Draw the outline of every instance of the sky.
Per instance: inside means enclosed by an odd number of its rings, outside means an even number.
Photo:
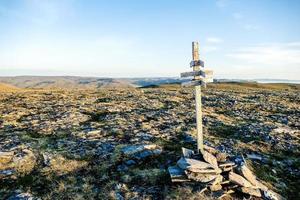
[[[178,77],[181,72],[191,71],[189,64],[192,58],[192,41],[198,41],[200,49],[200,59],[205,61],[205,68],[214,70],[214,78],[258,79],[263,78],[300,80],[300,0],[164,0],[0,0],[0,76],[33,75],[57,75],[111,77]]]

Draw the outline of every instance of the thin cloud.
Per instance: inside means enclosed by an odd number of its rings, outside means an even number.
[[[276,66],[299,65],[300,63],[300,42],[293,42],[289,43],[283,43],[265,44],[247,47],[239,49],[232,53],[227,55],[229,57],[242,61],[246,63],[252,63],[268,65]]]

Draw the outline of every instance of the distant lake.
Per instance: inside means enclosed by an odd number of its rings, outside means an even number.
[[[277,79],[256,79],[253,81],[257,81],[259,83],[289,83],[300,84],[300,80],[293,80]]]

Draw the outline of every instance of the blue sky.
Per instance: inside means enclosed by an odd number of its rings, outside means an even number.
[[[200,47],[200,58],[205,61],[207,68],[213,69],[216,78],[267,78],[300,79],[300,1],[296,0],[177,0],[0,0],[0,76],[23,75],[66,75],[124,77],[179,76],[180,72],[189,71],[189,63],[191,59],[191,41],[199,41]]]

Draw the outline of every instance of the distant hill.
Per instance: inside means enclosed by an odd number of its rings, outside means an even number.
[[[0,92],[6,92],[15,91],[19,90],[17,87],[3,83],[0,83]]]
[[[13,85],[20,88],[47,89],[91,89],[116,87],[120,88],[137,87],[142,87],[150,85],[157,85],[174,83],[178,83],[183,81],[177,78],[108,78],[88,77],[66,76],[17,76],[15,77],[0,77],[0,82],[8,84]]]
[[[0,77],[0,82],[11,86],[9,87],[21,88],[44,89],[86,89],[109,88],[120,88],[141,87],[145,88],[164,87],[178,87],[178,84],[184,81],[184,79],[176,78],[165,77],[157,78],[108,78],[90,77],[68,76],[17,76],[15,77]],[[252,80],[216,79],[214,83],[210,83],[211,87],[225,88],[229,87],[236,88],[251,88],[286,89],[299,89],[300,85],[299,84],[277,83],[267,83],[263,84]]]
[[[14,77],[0,77],[0,82],[8,84],[13,85],[20,88],[46,89],[92,89],[110,87],[134,87],[134,85],[129,82],[125,80],[108,78],[83,77],[68,76],[18,76]]]

